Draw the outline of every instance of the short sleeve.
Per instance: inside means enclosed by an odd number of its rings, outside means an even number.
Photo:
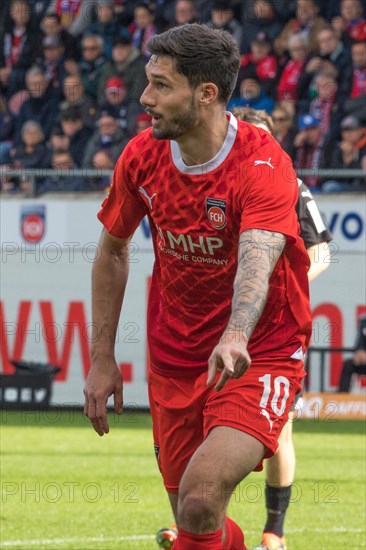
[[[127,146],[118,160],[114,171],[112,183],[108,197],[103,201],[101,209],[98,213],[98,218],[102,223],[110,234],[117,238],[128,238],[133,234],[142,219],[147,213],[143,203],[138,195],[137,186],[133,183],[136,179],[136,175],[132,171],[129,160],[129,146]]]
[[[303,239],[307,249],[323,242],[330,242],[332,239],[332,235],[326,222],[321,214],[311,193],[307,186],[299,179],[299,195],[296,207],[300,225],[300,235]]]
[[[291,160],[274,139],[270,137],[252,155],[244,167],[244,177],[241,209],[242,213],[240,228],[240,232],[251,229],[259,229],[281,233],[287,236],[298,238],[298,222],[295,207],[298,195],[298,184]]]

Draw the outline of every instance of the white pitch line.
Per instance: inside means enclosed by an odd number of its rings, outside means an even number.
[[[86,542],[118,542],[140,540],[144,540],[155,539],[155,535],[130,535],[132,536],[110,537],[88,537],[82,538],[78,537],[70,538],[40,539],[36,540],[22,540],[8,541],[0,542],[0,547],[8,547],[20,545],[24,545],[28,546],[33,545],[65,544],[73,543]]]
[[[103,542],[118,542],[140,540],[150,540],[155,539],[155,535],[129,535],[131,536],[111,537],[90,537],[82,538],[76,537],[72,538],[56,539],[22,540],[0,542],[0,547],[10,547],[20,545],[30,546],[37,545],[64,544],[72,543]],[[310,528],[288,529],[285,531],[288,533],[302,533],[308,531],[320,533],[325,532],[334,532],[361,533],[365,531],[360,528],[335,527],[331,529],[321,528]],[[254,534],[258,531],[249,530],[245,530],[245,534]]]

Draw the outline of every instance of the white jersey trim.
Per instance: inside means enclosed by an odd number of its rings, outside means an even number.
[[[238,125],[237,120],[231,113],[227,112],[229,116],[229,125],[227,135],[221,148],[217,154],[210,160],[205,163],[197,165],[187,166],[184,162],[181,155],[179,147],[177,142],[172,140],[170,144],[172,159],[174,164],[178,170],[186,174],[193,175],[201,175],[212,171],[222,164],[228,156],[232,148],[236,138]]]
[[[292,359],[298,360],[302,360],[304,359],[304,355],[301,345],[291,356]]]

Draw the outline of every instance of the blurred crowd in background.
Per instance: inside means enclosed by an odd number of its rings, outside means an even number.
[[[3,0],[0,9],[0,163],[1,191],[11,193],[29,191],[29,180],[9,175],[8,168],[54,168],[59,170],[77,168],[111,169],[130,138],[151,125],[151,120],[138,101],[146,84],[145,65],[149,55],[147,44],[150,37],[173,26],[194,22],[229,31],[237,40],[242,58],[238,81],[227,110],[245,106],[265,110],[273,116],[274,135],[293,160],[295,168],[311,169],[311,175],[302,179],[314,191],[366,191],[366,181],[361,175],[347,180],[336,176],[339,168],[366,169],[366,1],[360,0],[159,0],[153,2],[140,2],[133,0]],[[109,179],[60,176],[37,178],[37,192],[97,190],[109,185]],[[319,178],[318,169],[334,168],[334,178]]]

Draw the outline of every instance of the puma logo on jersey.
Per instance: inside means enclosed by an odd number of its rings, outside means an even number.
[[[271,419],[269,414],[267,410],[263,409],[262,409],[260,413],[262,415],[268,420],[270,428],[270,433],[272,432],[273,424],[278,421],[278,419],[272,420]]]
[[[152,210],[152,201],[153,199],[156,195],[156,193],[155,193],[150,197],[147,193],[144,188],[140,186],[138,189],[141,194],[148,200],[148,205],[149,203],[150,210]]]
[[[254,162],[254,166],[263,165],[267,165],[273,169],[274,169],[274,167],[271,163],[271,157],[267,160],[269,161],[259,160],[255,160]]]

